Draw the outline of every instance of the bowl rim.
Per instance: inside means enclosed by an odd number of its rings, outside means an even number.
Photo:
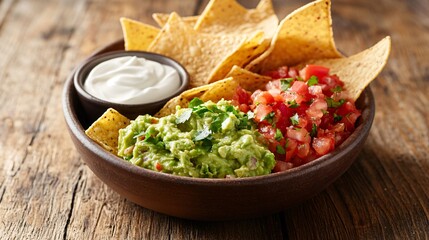
[[[156,53],[144,51],[134,51],[117,50],[100,53],[102,54],[93,54],[81,62],[73,72],[72,77],[74,86],[76,90],[77,94],[89,101],[93,102],[99,105],[110,106],[113,108],[121,108],[128,107],[133,108],[156,104],[161,104],[178,95],[182,92],[186,90],[190,82],[190,77],[185,67],[175,60],[167,56]],[[179,87],[173,93],[168,95],[161,99],[147,103],[135,103],[133,104],[113,102],[101,99],[89,93],[84,89],[83,85],[85,81],[84,76],[89,74],[92,69],[101,63],[108,60],[126,56],[133,56],[142,57],[174,68],[179,75],[181,83]]]
[[[322,168],[340,159],[366,140],[375,117],[375,100],[370,86],[366,87],[359,98],[366,97],[363,99],[365,108],[360,109],[362,114],[360,117],[363,121],[346,140],[331,152],[310,162],[283,172],[271,173],[266,175],[241,178],[225,178],[221,179],[213,178],[196,178],[165,173],[158,172],[135,165],[120,158],[105,150],[85,134],[85,130],[78,118],[72,98],[73,91],[76,91],[75,99],[77,96],[77,90],[74,87],[73,81],[77,68],[71,72],[66,81],[63,89],[62,98],[63,112],[66,123],[74,136],[86,147],[97,156],[115,167],[133,174],[150,178],[157,181],[170,182],[177,184],[183,184],[206,187],[220,186],[225,187],[234,187],[238,186],[242,187],[249,186],[265,185],[268,183],[275,183],[296,177],[296,176]],[[114,47],[123,43],[122,38],[104,47],[100,48],[88,57],[89,58],[114,51]]]

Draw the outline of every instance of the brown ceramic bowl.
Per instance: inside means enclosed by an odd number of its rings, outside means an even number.
[[[326,188],[345,172],[351,165],[358,155],[368,135],[373,121],[375,108],[373,94],[368,86],[356,103],[362,111],[362,115],[358,121],[356,130],[344,143],[331,153],[302,166],[283,172],[262,176],[238,179],[201,179],[176,176],[157,172],[138,167],[111,154],[104,150],[85,135],[84,130],[88,125],[85,113],[81,111],[81,105],[72,81],[73,73],[66,83],[63,94],[63,106],[65,118],[72,139],[78,151],[91,170],[106,184],[121,195],[131,201],[146,208],[169,215],[183,218],[199,220],[221,220],[240,219],[260,216],[278,212],[312,197]],[[117,42],[100,51],[101,52],[122,47],[121,43]]]
[[[150,52],[117,50],[96,54],[83,61],[76,70],[73,77],[74,83],[78,97],[89,120],[94,121],[99,117],[110,107],[115,109],[124,115],[131,119],[135,119],[139,114],[154,114],[170,99],[178,95],[185,90],[186,90],[189,84],[189,75],[184,67],[174,60],[165,56]],[[92,69],[99,64],[108,60],[125,56],[135,56],[158,62],[162,64],[170,66],[178,72],[181,82],[179,88],[171,94],[163,97],[163,98],[153,102],[140,104],[122,104],[106,101],[98,98],[88,93],[83,86],[87,77]]]

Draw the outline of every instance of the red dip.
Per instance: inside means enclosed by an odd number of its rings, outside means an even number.
[[[346,98],[344,83],[335,75],[330,75],[328,67],[309,65],[299,71],[293,68],[281,67],[274,71],[267,72],[264,74],[274,79],[268,83],[265,90],[258,90],[253,93],[248,92],[239,87],[236,91],[233,102],[240,110],[249,114],[257,124],[259,131],[267,143],[270,149],[276,156],[276,165],[272,172],[284,171],[291,168],[296,167],[311,161],[332,151],[348,137],[355,130],[355,122],[361,114],[352,100]]]

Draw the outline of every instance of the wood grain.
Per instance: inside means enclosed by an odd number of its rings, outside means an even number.
[[[354,165],[328,189],[312,199],[281,213],[249,220],[226,222],[196,222],[165,216],[140,207],[124,199],[105,185],[93,174],[76,153],[68,134],[62,117],[61,94],[66,77],[76,65],[93,51],[121,37],[119,17],[124,16],[155,24],[150,13],[175,11],[184,16],[199,14],[208,1],[139,1],[135,0],[117,1],[52,0],[34,1],[2,0],[0,6],[0,107],[0,239],[429,239],[429,116],[428,112],[429,100],[429,44],[429,5],[427,0],[400,1],[334,0],[332,4],[333,24],[337,46],[347,54],[353,54],[370,46],[386,35],[392,35],[393,46],[389,63],[378,79],[371,84],[376,100],[376,119],[363,151]],[[281,18],[309,1],[297,0],[273,0],[276,12]],[[258,1],[240,1],[247,7],[255,7]]]

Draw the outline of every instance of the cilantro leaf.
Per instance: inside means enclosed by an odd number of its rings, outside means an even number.
[[[336,86],[330,90],[334,93],[338,93],[342,91],[343,90],[341,86],[339,85]]]
[[[200,105],[204,103],[201,99],[197,98],[193,98],[189,103],[188,107],[191,108],[193,108]]]
[[[140,137],[145,135],[146,134],[145,131],[143,131],[133,137],[133,139],[135,139],[140,138]]]
[[[285,154],[286,152],[284,148],[280,145],[277,145],[276,148],[276,152],[279,154]]]
[[[308,100],[310,101],[305,102],[306,105],[310,106],[314,101],[313,97],[312,99]]]
[[[211,105],[207,106],[207,108],[210,112],[217,113],[224,113],[224,111],[223,111],[216,106],[218,105]]]
[[[198,141],[208,138],[211,134],[212,132],[206,127],[202,130],[198,131],[196,137],[195,135],[194,141]]]
[[[274,119],[275,114],[274,112],[270,112],[270,113],[263,117],[262,120],[262,121],[266,120],[267,122],[272,123],[273,117]]]
[[[334,121],[335,123],[341,121],[342,120],[342,116],[335,113],[334,114]]]
[[[165,147],[165,143],[163,141],[159,141],[156,143],[156,147],[162,149],[166,148]]]
[[[294,113],[296,114],[291,117],[290,118],[292,125],[298,125],[299,123],[299,117],[297,113]]]
[[[235,114],[235,115],[238,114],[236,109],[233,107],[235,106],[229,105],[225,107],[226,112],[229,112]]]
[[[287,101],[287,103],[289,106],[289,108],[295,108],[299,107],[299,104],[294,100],[290,100],[292,101]]]
[[[283,135],[281,131],[282,130],[276,129],[275,138],[275,140],[279,141],[280,140],[283,138]]]
[[[241,118],[240,121],[239,126],[238,124],[238,129],[250,129],[251,127],[250,122],[249,124],[249,119],[245,118]]]
[[[311,137],[316,137],[317,135],[318,129],[317,131],[317,126],[314,122],[312,125],[312,128],[310,134]]]
[[[209,152],[211,149],[213,144],[212,141],[206,138],[201,141],[201,146],[205,151]]]
[[[190,118],[192,114],[192,109],[186,109],[176,118],[175,122],[176,124],[180,124],[185,122],[190,119]]]
[[[289,87],[290,89],[291,84],[294,80],[293,78],[285,78],[280,80],[281,90],[284,91],[286,91]]]
[[[222,122],[218,117],[217,119],[213,121],[210,125],[210,131],[215,132],[213,133],[219,132],[220,128],[221,129],[222,124],[223,120]]]
[[[345,103],[345,99],[340,99],[339,101],[335,101],[333,98],[329,98],[329,97],[325,99],[328,105],[328,107],[334,108],[338,108],[339,107]]]
[[[144,142],[156,145],[158,143],[157,139],[151,136],[147,137],[143,140]]]
[[[209,128],[211,132],[219,132],[220,128],[221,129],[223,121],[227,118],[228,118],[228,114],[224,113],[221,113],[214,119],[212,123],[211,123]]]
[[[317,77],[313,75],[313,77],[312,75],[308,81],[307,80],[307,85],[310,86],[312,86],[318,84],[318,79]]]
[[[195,108],[193,109],[194,113],[196,113],[199,117],[203,117],[205,115],[203,114],[209,111],[206,107],[197,107],[199,108]]]

